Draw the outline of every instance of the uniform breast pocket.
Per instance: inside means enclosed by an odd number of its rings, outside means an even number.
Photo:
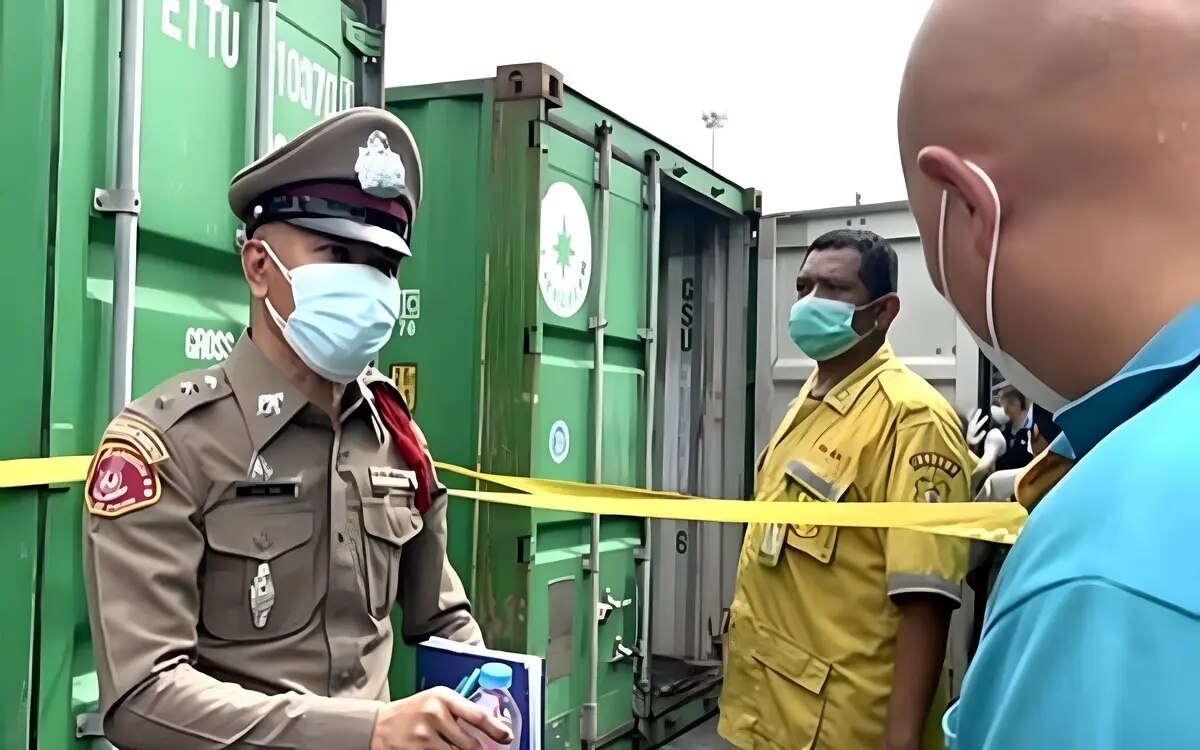
[[[319,562],[314,534],[314,513],[292,497],[285,500],[256,500],[234,499],[219,504],[206,514],[204,521],[207,546],[203,576],[201,623],[209,633],[220,639],[237,641],[275,638],[298,631],[311,620],[324,593],[325,575],[317,569]]]
[[[399,471],[382,472],[378,470],[354,469],[353,473],[361,500],[367,594],[372,615],[379,620],[387,616],[397,595],[403,546],[414,538],[423,528],[423,521],[415,505],[415,490],[409,478]]]
[[[789,461],[785,470],[785,486],[787,494],[802,502],[840,502],[847,499],[850,494],[853,475],[852,461],[845,459],[832,465],[826,461],[816,461],[800,459]],[[839,528],[794,524],[789,529],[786,541],[789,548],[802,552],[822,563],[829,563],[834,558]]]

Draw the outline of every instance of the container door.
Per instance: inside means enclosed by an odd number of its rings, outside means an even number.
[[[141,174],[132,385],[134,398],[178,372],[210,366],[226,358],[247,321],[247,295],[235,243],[238,224],[227,207],[226,192],[231,176],[254,157],[258,11],[269,4],[241,0],[145,0],[141,114]],[[111,187],[118,132],[117,111],[121,2],[72,2],[64,33],[55,254],[53,277],[55,332],[51,352],[49,448],[52,455],[90,454],[110,416],[108,389],[113,311],[113,215],[92,197],[94,189]],[[80,485],[47,497],[45,524],[45,566],[40,593],[39,745],[50,750],[101,743],[96,714],[98,697],[80,569]],[[341,3],[280,0],[276,7],[272,141],[277,145],[352,102],[355,56],[344,39],[345,20]]]
[[[536,476],[634,486],[642,484],[645,449],[641,398],[644,374],[644,344],[638,331],[645,328],[646,250],[643,174],[613,159],[602,176],[601,149],[551,127],[542,126],[543,158],[537,269],[538,317],[542,343],[536,369],[530,472]],[[601,614],[597,665],[597,737],[613,736],[633,729],[630,702],[633,689],[638,600],[635,550],[641,546],[641,522],[633,519],[605,518],[601,524],[598,610]],[[575,713],[588,699],[593,664],[587,637],[593,620],[592,573],[584,573],[583,558],[589,551],[591,517],[571,514],[538,514],[530,594],[530,620],[545,621],[552,617],[549,581],[562,581],[562,555],[569,555],[574,567],[574,604],[580,613],[574,669],[550,683],[550,699],[566,698],[557,680],[570,681],[570,701],[547,705],[547,722],[553,726],[563,712]],[[603,345],[597,349],[596,331],[602,320]],[[554,566],[543,579],[542,566]],[[566,726],[579,726],[573,717]]]
[[[0,339],[12,365],[6,368],[0,410],[4,415],[4,429],[0,439],[0,460],[17,459],[44,455],[43,428],[47,394],[45,346],[54,322],[46,304],[49,294],[47,276],[53,233],[54,136],[48,124],[55,122],[59,35],[62,3],[4,0],[0,2],[0,86],[9,116],[0,145],[0,160],[7,175],[20,175],[20,181],[11,178],[0,199],[0,218],[6,230],[5,270],[0,277],[0,295],[13,316]],[[45,559],[40,541],[47,492],[34,488],[0,490],[0,568],[4,571],[0,594],[4,638],[0,644],[0,747],[17,749],[30,747],[37,718],[36,585]]]

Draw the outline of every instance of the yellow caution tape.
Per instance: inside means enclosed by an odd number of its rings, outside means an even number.
[[[450,495],[488,502],[544,510],[565,511],[599,515],[730,523],[783,524],[872,528],[898,528],[993,542],[1013,543],[1027,515],[1024,509],[1015,503],[877,503],[757,502],[704,499],[672,500],[620,497],[583,497],[552,493],[527,494],[487,492],[451,489]]]
[[[992,542],[1012,544],[1027,518],[1027,511],[1016,503],[833,503],[753,502],[699,498],[674,493],[623,487],[489,474],[438,462],[437,469],[512,489],[518,492],[494,492],[451,489],[451,496],[525,508],[599,515],[728,523],[781,524],[874,528],[897,528]],[[0,461],[0,489],[74,483],[84,481],[92,457],[88,456],[62,457]]]
[[[92,457],[92,455],[10,460],[0,461],[0,489],[63,484],[81,482],[85,479]]]

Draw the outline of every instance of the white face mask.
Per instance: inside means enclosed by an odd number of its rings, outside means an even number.
[[[967,325],[968,329],[982,352],[1017,388],[1033,401],[1053,412],[1057,411],[1068,404],[1070,400],[1053,390],[1013,357],[1001,349],[995,327],[994,300],[995,273],[1001,217],[1001,206],[998,193],[992,180],[980,167],[968,161],[967,165],[981,178],[990,191],[994,203],[995,217],[994,228],[988,263],[986,290],[986,315],[990,342],[986,342]],[[943,294],[957,313],[947,282],[945,256],[945,228],[948,198],[948,192],[944,190],[942,194],[938,236],[938,260]]]

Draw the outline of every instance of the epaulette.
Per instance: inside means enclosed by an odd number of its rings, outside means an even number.
[[[373,366],[369,366],[364,371],[358,380],[365,386],[368,392],[372,391],[374,387],[381,385],[385,386],[389,392],[395,396],[402,406],[406,414],[412,416],[411,406],[407,402],[402,391],[396,385],[393,379],[389,377]]]
[[[232,391],[223,369],[216,367],[188,372],[165,381],[140,398],[132,402],[127,409],[161,432],[165,432],[189,413],[202,406],[231,395]]]

